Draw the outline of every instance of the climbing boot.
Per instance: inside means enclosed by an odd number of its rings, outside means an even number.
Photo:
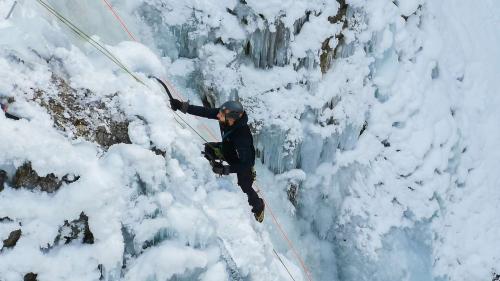
[[[260,223],[262,223],[264,219],[265,209],[265,205],[263,200],[261,199],[260,199],[262,202],[262,209],[258,211],[257,210],[254,214],[255,219]]]

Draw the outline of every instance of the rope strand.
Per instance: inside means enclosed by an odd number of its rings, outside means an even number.
[[[115,10],[108,0],[102,0],[104,1],[106,5],[114,16],[119,22],[120,24],[131,39],[136,42],[139,42],[128,29],[126,24]],[[164,79],[161,80],[166,84],[167,84],[168,88],[171,89],[174,95],[182,100],[186,100],[176,89],[168,80]],[[202,128],[215,140],[217,140],[218,139],[212,131],[205,124],[201,123]],[[199,117],[195,116],[196,119],[199,120]]]
[[[281,226],[278,221],[271,209],[269,203],[268,205],[267,201],[261,193],[262,200],[263,199],[266,206],[269,206],[268,208],[273,218],[275,224],[277,225],[280,232],[289,245],[300,264],[302,268],[308,279],[308,280],[312,281],[310,274],[310,272],[306,266],[304,262],[298,253],[293,244],[288,237],[286,233]],[[129,31],[124,22],[120,17],[114,10],[112,6],[109,4],[107,0],[103,0],[122,26],[132,39],[135,40],[133,36]],[[162,79],[167,84],[169,88],[173,90],[172,92],[178,96],[182,99],[182,95],[179,93],[177,91],[166,79]],[[216,139],[209,128],[202,124],[203,126],[210,135]],[[290,275],[290,277],[294,280],[290,273],[282,261],[283,265],[286,269]],[[279,260],[281,260],[278,255]]]
[[[293,281],[295,281],[294,277],[293,277],[288,268],[284,263],[281,258],[278,254],[274,248],[273,247],[273,251],[274,253],[277,257],[283,266],[286,270],[289,275]]]
[[[115,17],[128,34],[131,39],[136,42],[138,42],[131,32],[130,32],[125,24],[118,14],[115,11],[111,5],[107,0],[103,0]]]
[[[92,38],[63,16],[47,3],[42,0],[37,0],[39,3],[82,39],[90,44],[114,63],[121,68],[137,81],[147,87],[147,85],[139,78],[135,75],[115,56],[108,50],[98,42]],[[302,259],[296,250],[293,244],[279,223],[269,204],[259,190],[258,192],[261,196],[271,215],[281,234],[286,241],[303,268],[304,272],[310,281],[312,280],[310,273]],[[116,12],[114,10],[109,2],[105,0],[103,0],[125,30],[134,41],[137,41]],[[208,143],[208,141],[195,129],[175,111],[169,107],[175,115],[204,141]],[[273,247],[274,252],[292,279],[295,280],[286,266]],[[182,97],[170,83],[166,82],[176,95]],[[209,128],[203,124],[203,127],[216,139]]]
[[[308,280],[312,281],[312,277],[310,276],[310,272],[308,268],[306,266],[303,260],[298,253],[293,244],[277,219],[272,209],[263,195],[260,188],[258,186],[256,182],[257,189],[257,193],[260,194],[263,200],[266,207],[269,211],[272,217],[274,222],[277,226],[280,232],[280,233],[286,242],[288,243],[289,247],[292,251],[299,262],[302,268],[308,279]]]
[[[62,15],[56,10],[48,4],[42,0],[37,0],[42,6],[82,39],[90,44],[109,59],[114,63],[125,71],[138,82],[145,86],[149,88],[142,80],[135,75],[124,65],[108,50],[98,42],[96,41],[75,25],[69,20]],[[200,134],[183,118],[175,111],[169,107],[177,118],[178,118],[204,141],[209,142]],[[175,118],[173,119],[182,126]]]
[[[66,18],[46,2],[42,0],[37,0],[44,8],[57,18],[65,25],[82,39],[90,44],[100,52],[111,60],[118,66],[126,72],[131,76],[138,82],[144,85],[146,84],[142,81],[128,69],[125,65],[108,50],[98,42],[92,38]]]

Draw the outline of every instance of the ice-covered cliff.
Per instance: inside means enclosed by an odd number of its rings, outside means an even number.
[[[268,213],[264,225],[254,223],[245,199],[232,177],[216,178],[199,152],[204,143],[171,112],[161,87],[146,78],[150,74],[166,77],[190,102],[214,107],[229,99],[239,99],[249,112],[258,151],[258,186],[307,264],[314,280],[493,280],[500,271],[499,177],[495,171],[500,163],[498,123],[500,58],[499,4],[492,0],[479,3],[416,0],[278,1],[235,0],[219,1],[172,0],[110,1],[128,28],[127,32],[103,1],[46,1],[111,52],[145,85],[138,82],[47,12],[37,1],[18,1],[12,13],[8,14],[15,1],[0,2],[0,99],[21,121],[0,117],[0,171],[0,230],[0,240],[5,240],[0,254],[0,280],[147,280],[291,280],[309,280]],[[183,115],[208,140],[217,139],[217,125]]]

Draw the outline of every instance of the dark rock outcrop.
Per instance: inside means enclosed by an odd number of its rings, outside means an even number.
[[[37,281],[37,274],[30,272],[31,273],[27,273],[24,277],[24,281]]]
[[[54,245],[58,245],[62,243],[60,242],[64,240],[64,244],[68,244],[75,240],[79,240],[84,244],[94,244],[94,238],[93,234],[90,229],[88,222],[88,216],[82,212],[79,218],[70,222],[65,221],[63,226],[59,230],[59,235],[55,238]]]
[[[57,191],[61,187],[63,183],[70,183],[74,182],[80,178],[78,177],[66,175],[61,179],[58,178],[52,173],[44,177],[40,177],[33,169],[30,162],[27,162],[17,169],[12,182],[14,188],[20,188],[22,187],[30,189],[40,188],[41,191],[49,192],[49,193]]]
[[[0,222],[12,222],[13,220],[11,218],[7,217],[2,217],[1,219],[0,217]]]
[[[297,207],[298,199],[298,191],[299,187],[298,184],[290,184],[289,189],[288,187],[287,192],[288,200],[296,207]]]
[[[4,170],[0,170],[0,192],[4,190],[4,184],[7,178],[7,174]]]
[[[330,46],[330,42],[333,37],[326,38],[322,44],[320,58],[320,65],[322,73],[326,73],[331,67],[332,61],[340,56],[339,51],[341,47],[344,43],[344,36],[342,32],[334,37],[338,40],[338,44],[334,47]],[[342,23],[342,27],[343,31],[348,27],[347,16],[347,12],[348,6],[345,2],[345,0],[337,0],[340,6],[338,10],[336,15],[328,17],[328,21],[332,24]]]
[[[114,144],[123,143],[131,144],[131,141],[128,134],[128,129],[129,121],[124,121],[122,122],[111,122],[108,127],[102,126],[97,127],[95,134],[95,141],[100,145],[104,147],[109,147]]]
[[[3,240],[3,246],[1,250],[5,249],[6,248],[13,248],[17,243],[21,236],[22,232],[19,228],[18,230],[12,231],[7,239]]]
[[[65,80],[53,74],[52,83],[58,91],[54,94],[50,95],[41,90],[35,90],[35,101],[45,108],[52,117],[57,128],[67,133],[74,138],[80,137],[92,142],[96,142],[105,149],[109,148],[111,145],[119,143],[131,143],[128,134],[128,128],[129,122],[121,112],[117,112],[111,108],[117,107],[114,98],[117,94],[112,94],[96,101],[91,91],[87,89],[77,89],[71,88]]]
[[[24,187],[30,189],[34,189],[38,187],[43,191],[49,192],[53,192],[58,190],[62,184],[62,183],[54,174],[50,174],[44,177],[40,177],[32,168],[31,163],[28,162],[23,165],[17,169],[16,173],[13,179],[13,188],[19,188]]]

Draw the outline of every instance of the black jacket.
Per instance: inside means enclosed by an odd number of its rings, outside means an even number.
[[[253,139],[248,124],[248,117],[246,113],[243,113],[243,116],[232,125],[234,126],[225,126],[221,124],[220,125],[222,140],[222,153],[224,156],[226,162],[230,165],[232,173],[239,173],[251,170],[255,163],[255,149],[253,143]],[[189,105],[187,113],[194,115],[211,119],[217,119],[217,115],[219,111],[219,108],[207,108],[199,106]]]

